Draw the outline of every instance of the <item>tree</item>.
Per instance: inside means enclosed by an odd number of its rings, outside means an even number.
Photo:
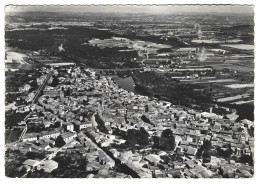
[[[203,153],[203,147],[200,147],[197,151],[196,156],[198,159],[201,158],[201,157]]]
[[[159,148],[160,146],[160,138],[157,136],[153,136],[153,140],[154,144],[153,147],[155,148]]]
[[[27,172],[27,171],[25,167],[22,167],[21,172],[20,170],[22,176],[23,175]]]
[[[139,144],[142,145],[148,145],[149,143],[149,134],[142,126],[140,129],[140,134],[139,132],[140,135],[139,140]]]
[[[149,133],[142,127],[141,126],[140,130],[130,129],[127,131],[127,135],[126,138],[129,143],[133,145],[138,144],[143,145],[147,145],[149,142]]]
[[[225,158],[230,158],[231,154],[233,154],[233,152],[231,148],[229,148],[226,150],[224,150],[220,148],[218,148],[217,151],[218,155]]]
[[[141,119],[146,123],[151,124],[151,123],[149,119],[150,118],[148,118],[144,115],[142,115]]]
[[[148,105],[145,105],[145,112],[148,112],[149,110],[149,109]]]
[[[57,77],[53,77],[53,80],[51,84],[54,88],[55,87],[59,84],[59,79]]]
[[[28,159],[34,159],[38,158],[39,159],[43,159],[46,155],[46,153],[44,152],[39,153],[35,152],[28,152],[26,155]]]
[[[253,159],[252,155],[242,155],[239,159],[240,162],[243,163],[249,163],[251,165],[255,164],[253,163]]]
[[[84,159],[81,159],[80,163],[79,161],[80,164],[78,168],[81,170],[85,171],[86,170],[87,160],[83,158]]]
[[[203,157],[203,163],[207,163],[211,161],[211,157],[208,153],[204,152]]]
[[[62,137],[60,136],[58,136],[55,142],[55,144],[57,147],[61,147],[65,145],[66,144]]]
[[[196,157],[199,158],[203,157],[203,163],[205,160],[207,163],[210,158],[210,154],[209,153],[211,149],[212,145],[210,140],[204,140],[203,145],[197,150]]]
[[[164,161],[164,163],[168,164],[171,160],[171,158],[170,157],[166,155],[162,155],[160,158]]]
[[[212,145],[210,140],[205,140],[203,143],[203,147],[205,152],[208,153],[211,149]]]
[[[163,131],[160,138],[160,148],[164,150],[171,150],[175,148],[175,137],[173,135],[172,131],[169,129],[167,129]]]
[[[254,127],[252,125],[251,127],[247,129],[248,132],[251,137],[254,137]]]
[[[161,137],[166,138],[172,137],[173,135],[172,131],[169,129],[167,129],[163,131],[161,135]]]

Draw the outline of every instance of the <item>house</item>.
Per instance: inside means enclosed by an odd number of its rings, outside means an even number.
[[[148,161],[148,162],[152,164],[156,164],[161,160],[159,156],[157,155],[150,154],[144,157],[144,159]]]
[[[102,166],[97,162],[96,161],[92,161],[88,163],[86,167],[86,171],[96,171],[100,170]]]
[[[182,140],[182,138],[180,136],[176,135],[175,138],[175,144],[178,145],[179,145],[179,144]]]
[[[110,126],[105,126],[105,129],[106,133],[110,134],[114,133],[113,132]]]
[[[39,137],[40,140],[44,139],[48,139],[52,138],[55,139],[61,134],[59,130],[56,130],[52,131],[48,132],[50,131],[44,131],[40,133],[38,137]]]
[[[52,147],[56,146],[55,145],[55,141],[53,140],[47,140],[46,143],[50,143],[48,144]]]
[[[152,178],[152,173],[145,172],[141,172],[137,174],[141,177],[139,178]]]
[[[126,108],[124,108],[121,104],[113,103],[112,105],[108,107],[110,112],[117,112],[121,114],[125,114],[126,112]]]
[[[128,150],[130,151],[122,152],[120,158],[122,163],[122,159],[124,161],[130,159],[128,158],[133,156],[133,155],[132,151]]]
[[[241,121],[242,125],[245,127],[250,128],[254,126],[254,122],[253,122],[249,120],[245,119]]]
[[[116,158],[120,155],[120,151],[119,153],[116,149],[111,149],[109,150],[111,154],[112,153],[115,158]]]
[[[23,142],[31,141],[35,141],[39,139],[38,138],[39,134],[37,133],[26,133],[23,137],[23,139],[22,137]]]
[[[221,166],[220,170],[222,171],[222,176],[228,178],[234,178],[235,176],[235,168],[234,170],[231,166],[229,169],[229,166],[224,166],[226,165],[222,166]]]
[[[20,151],[25,153],[30,152],[38,152],[38,153],[42,152],[42,148],[41,148],[38,146],[34,144],[30,143],[26,144],[25,145],[24,143],[23,148],[19,149]]]
[[[43,169],[45,173],[46,172],[49,173],[53,171],[53,170],[58,168],[58,163],[56,161],[50,160],[46,160],[42,161],[40,165],[37,166],[37,170],[39,170]]]
[[[168,171],[168,173],[169,174],[174,178],[183,178],[183,175],[180,170],[172,170]]]
[[[64,143],[68,143],[73,140],[76,136],[77,135],[71,132],[66,132],[62,134],[61,135],[62,139],[66,142]]]
[[[49,142],[48,144],[47,142],[42,144],[38,147],[42,148],[42,150],[47,150],[51,148],[49,144]]]
[[[189,160],[185,162],[188,168],[192,168],[191,169],[195,167],[196,166],[198,165],[193,161],[195,160]]]
[[[106,147],[111,146],[109,145],[113,142],[110,140],[105,140],[101,142],[101,147]]]
[[[188,147],[187,152],[186,150],[186,154],[191,156],[195,156],[197,152],[197,148]]]
[[[110,134],[106,136],[107,138],[111,140],[115,140],[116,136],[114,135],[110,135]]]
[[[28,92],[30,90],[31,86],[28,84],[23,85],[25,86],[19,87],[19,91],[23,91]]]
[[[107,159],[106,162],[106,166],[110,168],[113,168],[115,165],[115,161],[111,159]]]
[[[28,159],[23,163],[23,165],[29,166],[34,169],[35,168],[40,164],[40,162],[36,160]]]
[[[169,170],[170,166],[169,168],[168,164],[159,164],[159,168],[165,170]]]
[[[109,126],[111,123],[109,121],[105,121],[104,124],[105,126]]]
[[[44,131],[40,133],[39,138],[40,139],[49,139],[51,136],[49,132],[48,131]]]
[[[159,151],[158,154],[158,155],[163,156],[163,155],[167,155],[167,152],[163,151]]]
[[[183,163],[180,159],[179,161],[175,161],[173,162],[174,166],[174,169],[181,169],[185,168],[185,163]]]
[[[243,178],[251,178],[254,176],[252,174],[245,170],[240,170],[240,171],[243,176]]]
[[[153,173],[159,173],[160,172],[160,168],[157,166],[150,166],[149,168],[152,172]]]
[[[194,168],[189,170],[194,176],[201,178],[210,178],[213,174],[213,172],[204,167],[200,165],[195,166]]]
[[[180,145],[188,146],[189,144],[189,142],[187,141],[181,141],[181,144]]]
[[[92,178],[96,175],[92,174],[90,174],[86,176],[88,177],[86,178]]]
[[[118,145],[123,144],[127,141],[123,139],[118,139],[118,138],[114,140],[115,145],[116,144],[120,144]]]
[[[73,132],[74,130],[74,125],[71,123],[63,122],[63,124],[62,124],[64,128],[66,131],[70,131]]]
[[[89,127],[92,127],[92,123],[90,122],[84,122],[76,121],[78,122],[74,122],[75,130],[79,130],[79,131],[83,129],[85,129]]]
[[[96,151],[90,151],[90,152],[86,154],[86,158],[89,162],[93,161],[97,161],[96,160],[99,156],[99,155],[98,151],[94,150]]]

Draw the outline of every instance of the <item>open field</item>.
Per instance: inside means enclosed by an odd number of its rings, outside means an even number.
[[[29,56],[27,56],[24,54],[16,52],[6,52],[6,63],[10,63],[25,64],[30,64],[26,62],[26,61],[28,57]]]
[[[5,132],[5,141],[6,143],[10,143],[16,141],[18,141],[23,131],[22,129],[17,129],[17,128],[12,130],[8,129],[10,130],[7,129]]]
[[[242,44],[225,44],[221,45],[221,46],[233,48],[237,49],[246,50],[254,50],[254,45]]]
[[[191,79],[190,80],[186,79],[184,80],[179,80],[182,82],[189,82],[195,84],[201,84],[216,83],[229,83],[233,82],[231,83],[238,81],[234,79],[221,79],[211,80]]]
[[[194,43],[201,43],[212,44],[227,43],[237,43],[243,41],[239,39],[227,40],[212,40],[214,39],[210,40],[201,40],[195,39],[191,41]]]
[[[225,68],[228,69],[235,71],[248,72],[254,71],[254,68],[252,67],[238,65],[234,64],[226,63],[220,63],[218,64],[212,64],[212,67],[217,70],[221,70]]]
[[[237,100],[247,98],[251,97],[250,96],[250,94],[240,94],[242,95],[238,95],[229,97],[221,98],[216,101],[220,102],[225,102]]]
[[[142,50],[147,49],[145,50],[153,49],[172,48],[172,46],[164,44],[159,44],[151,42],[145,41],[136,40],[132,40],[125,38],[115,37],[113,37],[109,39],[100,40],[102,39],[93,39],[89,41],[89,44],[93,46],[102,47],[111,47],[109,48],[118,47],[124,47],[135,50]]]
[[[254,103],[254,100],[250,100],[246,101],[240,101],[234,102],[231,104],[241,105],[241,104]]]
[[[235,84],[225,85],[225,86],[233,89],[244,88],[254,88],[254,84],[250,83],[252,84]]]

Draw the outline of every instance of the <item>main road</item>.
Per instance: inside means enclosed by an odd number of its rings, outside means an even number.
[[[32,101],[32,103],[36,103],[35,102],[38,98],[41,92],[45,87],[47,83],[52,75],[52,71],[49,72],[49,73],[42,84],[41,85],[36,92]]]

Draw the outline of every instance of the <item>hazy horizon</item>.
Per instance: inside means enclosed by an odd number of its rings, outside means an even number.
[[[138,5],[140,6],[134,5],[88,5],[84,6],[76,5],[43,5],[39,6],[35,5],[26,6],[22,5],[8,5],[4,8],[6,13],[35,12],[50,12],[65,13],[63,12],[72,13],[103,13],[133,13],[156,14],[164,14],[187,13],[229,13],[254,14],[254,6],[250,5],[156,5],[158,6],[152,5]]]

